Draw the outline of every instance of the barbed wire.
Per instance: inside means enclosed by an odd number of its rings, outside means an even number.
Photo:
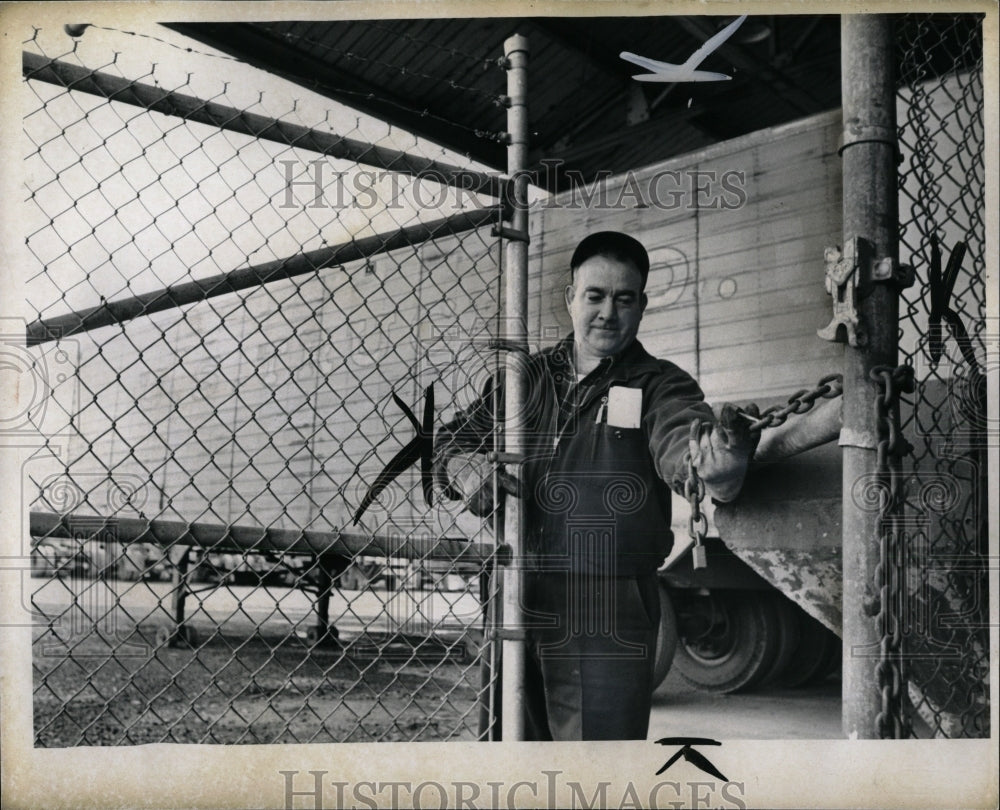
[[[245,60],[232,56],[181,45],[151,34],[92,23],[88,23],[88,27],[104,31],[156,42],[187,54],[192,54],[235,63],[246,64]]]
[[[445,124],[455,129],[472,135],[478,139],[495,143],[503,143],[506,138],[506,133],[460,123],[447,116],[435,113],[427,108],[418,108],[397,100],[379,96],[375,91],[362,91],[343,88],[315,78],[307,78],[294,72],[271,66],[267,72],[327,97],[345,97],[363,101],[377,101],[382,104],[419,117]],[[375,60],[358,53],[337,48],[307,37],[286,32],[281,38],[293,39],[340,54],[349,59],[370,62],[403,75],[411,75],[437,83],[452,89],[474,94],[496,107],[505,107],[505,95],[501,92],[493,92],[461,84],[450,78],[434,76],[381,60]],[[243,65],[256,70],[260,69],[244,58],[205,51],[177,44],[153,35],[106,26],[86,24],[97,29],[158,42],[180,51]],[[443,49],[473,60],[485,67],[498,67],[502,64],[498,59],[476,58],[455,49]],[[35,38],[42,29],[35,27]],[[24,43],[32,42],[34,38]]]

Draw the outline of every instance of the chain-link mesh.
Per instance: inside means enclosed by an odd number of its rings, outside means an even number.
[[[175,742],[288,742],[481,738],[490,724],[481,717],[494,679],[491,646],[483,643],[485,607],[495,595],[492,528],[447,500],[425,505],[418,467],[406,470],[351,524],[368,488],[415,432],[391,394],[420,414],[425,387],[434,383],[437,423],[480,391],[496,360],[488,340],[498,337],[501,246],[488,227],[500,221],[495,182],[415,138],[290,86],[257,92],[271,78],[228,59],[238,81],[189,74],[178,81],[153,64],[138,76],[104,42],[115,30],[97,29],[75,42],[61,32],[33,31],[24,44],[28,189],[23,214],[33,268],[26,295],[38,318],[27,327],[32,361],[52,387],[40,429],[48,441],[27,466],[32,527],[35,733],[38,746]],[[481,54],[495,71],[498,101],[506,80],[496,54]]]
[[[989,737],[988,549],[986,448],[998,435],[986,420],[985,351],[998,337],[987,330],[985,292],[982,16],[975,15],[912,14],[898,20],[898,86],[901,163],[899,168],[900,260],[914,265],[917,282],[902,294],[900,314],[901,359],[916,371],[916,391],[902,403],[903,430],[914,447],[906,482],[903,515],[889,552],[897,567],[899,615],[892,618],[900,633],[908,696],[915,712],[913,733],[919,736]]]

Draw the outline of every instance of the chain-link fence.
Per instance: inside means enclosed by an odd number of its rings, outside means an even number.
[[[500,184],[457,156],[296,88],[230,59],[179,46],[201,71],[156,66],[124,33],[100,28],[74,40],[61,31],[30,31],[24,46],[27,199],[23,215],[32,265],[26,296],[37,317],[28,327],[30,360],[52,394],[33,412],[47,444],[29,462],[36,744],[46,746],[156,742],[284,742],[482,738],[491,736],[497,653],[485,639],[498,601],[492,526],[439,499],[428,509],[418,466],[406,469],[367,504],[365,494],[402,447],[408,463],[426,454],[428,427],[471,401],[494,370],[501,315]],[[920,736],[989,736],[986,449],[997,435],[985,412],[985,349],[992,340],[985,317],[982,37],[980,16],[907,15],[898,17],[901,261],[913,264],[918,282],[901,294],[901,360],[916,369],[915,392],[902,398],[902,431],[914,449],[904,466],[904,509],[888,533],[894,641],[911,710],[901,729]],[[505,78],[495,55],[448,50],[450,58],[469,61],[473,84],[441,83],[475,103],[502,104]]]
[[[500,316],[499,183],[461,158],[232,60],[188,49],[180,74],[155,64],[122,32],[92,28],[76,41],[62,31],[30,31],[24,45],[27,203],[24,207],[26,242],[33,264],[26,295],[37,317],[27,328],[32,361],[52,389],[38,429],[48,441],[29,463],[36,745],[44,746],[170,742],[294,742],[479,738],[490,735],[489,706],[496,669],[483,623],[496,594],[492,527],[445,500],[426,505],[418,466],[406,469],[367,505],[364,496],[401,447],[423,454],[428,428],[471,400],[492,370]],[[451,58],[475,60],[478,99],[500,104],[506,78],[495,54],[467,55],[452,49]],[[421,415],[432,380],[435,403],[416,427],[392,397]]]
[[[918,736],[989,737],[989,702],[987,446],[997,440],[997,429],[986,420],[985,354],[988,345],[998,340],[987,328],[985,290],[985,228],[982,27],[981,15],[902,15],[897,22],[900,162],[899,170],[900,260],[914,265],[917,283],[902,293],[900,309],[900,359],[915,370],[915,392],[902,398],[902,428],[913,449],[906,466],[904,508],[889,551],[896,566],[896,632],[901,638],[902,677],[912,709],[911,732]]]

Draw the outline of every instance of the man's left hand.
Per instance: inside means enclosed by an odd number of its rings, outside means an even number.
[[[759,410],[755,404],[742,410],[727,402],[723,407],[710,431],[702,434],[698,442],[690,448],[694,462],[710,496],[720,501],[729,501],[736,497],[742,485],[750,458],[760,438],[760,432],[752,429],[753,423],[759,416]]]

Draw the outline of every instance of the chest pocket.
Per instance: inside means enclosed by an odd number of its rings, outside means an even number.
[[[595,426],[591,461],[600,464],[599,469],[603,472],[613,472],[616,468],[625,471],[639,472],[649,467],[649,449],[647,436],[643,428],[625,428],[601,423]]]

